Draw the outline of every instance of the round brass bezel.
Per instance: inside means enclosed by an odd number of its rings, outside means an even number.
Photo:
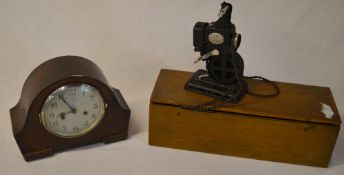
[[[40,120],[45,129],[50,133],[56,136],[63,138],[76,138],[84,135],[90,132],[94,129],[95,129],[102,119],[104,115],[107,105],[104,100],[104,98],[100,92],[97,88],[87,83],[81,82],[76,82],[61,86],[55,90],[50,93],[46,98],[43,104],[39,114]],[[48,104],[53,97],[54,94],[57,94],[67,88],[74,87],[79,87],[82,86],[87,86],[90,88],[94,89],[98,93],[101,98],[100,109],[100,114],[96,117],[96,121],[92,123],[89,127],[76,134],[71,135],[59,133],[52,129],[52,128],[48,123],[44,114],[44,110],[43,109],[46,104]]]

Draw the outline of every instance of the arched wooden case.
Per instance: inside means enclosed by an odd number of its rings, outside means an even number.
[[[111,87],[108,83],[100,68],[91,61],[81,57],[73,56],[62,56],[47,61],[38,66],[29,76],[25,82],[22,91],[21,97],[17,105],[10,110],[11,119],[14,137],[26,161],[33,160],[51,155],[55,152],[67,149],[86,145],[98,142],[102,142],[109,143],[125,139],[127,138],[130,113],[130,109],[123,98],[119,90]],[[103,117],[98,125],[90,132],[82,136],[74,138],[64,138],[56,136],[50,133],[45,129],[40,120],[39,114],[45,100],[50,93],[62,86],[75,83],[87,83],[97,88],[107,106]]]

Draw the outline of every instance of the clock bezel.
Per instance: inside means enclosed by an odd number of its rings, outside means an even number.
[[[71,82],[61,86],[54,90],[47,96],[46,97],[40,111],[39,115],[40,121],[46,130],[50,133],[58,137],[63,138],[68,138],[70,139],[79,137],[84,135],[92,131],[98,126],[106,112],[107,104],[104,99],[105,99],[98,88],[93,85],[89,83],[83,82]],[[99,115],[97,117],[96,121],[92,123],[93,124],[86,129],[74,135],[64,135],[58,132],[51,128],[52,126],[49,125],[44,114],[44,109],[43,111],[44,106],[50,102],[49,99],[52,95],[56,94],[63,91],[65,89],[63,88],[78,87],[85,85],[88,86],[96,90],[101,98],[100,110],[101,110]]]

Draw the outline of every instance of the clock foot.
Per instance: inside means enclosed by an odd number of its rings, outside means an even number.
[[[103,141],[106,145],[107,144],[115,142],[122,140],[123,140],[127,139],[128,133],[126,132],[122,132],[124,133],[117,133],[103,139]]]
[[[39,151],[26,153],[23,154],[24,158],[26,161],[30,161],[38,159],[45,157],[47,157],[53,155],[53,151],[50,147],[49,149],[44,149]]]

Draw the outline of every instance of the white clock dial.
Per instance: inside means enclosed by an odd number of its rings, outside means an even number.
[[[43,106],[40,114],[41,120],[45,128],[51,133],[58,136],[62,137],[71,138],[80,136],[90,131],[95,128],[100,121],[104,113],[105,109],[105,105],[103,99],[98,90],[94,87],[90,85],[86,84],[73,84],[71,85],[63,86],[51,93],[46,100]]]

